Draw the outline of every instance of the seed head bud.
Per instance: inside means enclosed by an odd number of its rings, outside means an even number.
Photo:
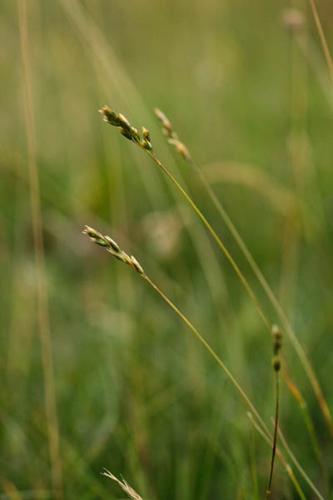
[[[94,229],[88,226],[85,226],[82,232],[83,234],[87,234],[95,243],[101,246],[108,246],[108,244],[105,240],[104,236],[100,233]]]
[[[119,121],[116,113],[109,107],[105,105],[98,111],[102,114],[104,121],[105,121],[115,126],[119,126]]]
[[[151,138],[150,137],[150,133],[148,129],[144,127],[142,127],[142,135],[144,139],[150,142]]]
[[[139,263],[134,256],[130,256],[131,263],[133,268],[140,274],[144,274],[144,271],[142,267]]]
[[[156,107],[154,111],[156,116],[162,124],[162,129],[165,136],[166,136],[169,143],[174,146],[178,154],[180,154],[185,160],[189,161],[191,160],[191,156],[189,151],[185,144],[180,141],[178,136],[176,132],[174,131],[171,123],[164,113]]]
[[[159,108],[155,108],[154,111],[157,118],[159,119],[162,124],[165,133],[170,136],[172,131],[172,125],[170,121],[166,116]]]
[[[85,226],[82,232],[87,235],[95,243],[99,245],[104,247],[112,256],[124,263],[128,265],[134,270],[140,274],[140,275],[145,276],[144,270],[140,264],[133,255],[129,256],[126,252],[122,250],[119,246],[111,237],[107,235],[103,235],[94,229],[88,226]]]
[[[282,346],[282,334],[278,326],[277,325],[273,325],[272,328],[273,346],[273,350],[274,354],[278,354]]]
[[[133,141],[133,136],[130,130],[126,128],[121,128],[120,132],[121,134],[122,135],[129,140]]]
[[[187,147],[182,143],[178,141],[178,142],[176,145],[176,149],[181,156],[186,160],[190,160],[191,158],[190,154]]]
[[[278,356],[274,356],[272,361],[272,365],[275,372],[279,372],[281,368],[281,361],[279,357]]]
[[[123,114],[119,113],[118,115],[118,119],[122,126],[124,126],[126,128],[130,128],[131,126],[129,122],[125,116]]]
[[[108,242],[110,246],[114,251],[118,252],[120,251],[120,247],[119,246],[112,238],[108,236],[104,236],[104,239]]]
[[[152,146],[151,142],[148,141],[148,140],[144,140],[141,142],[143,149],[150,151],[152,151]]]
[[[107,106],[103,106],[99,111],[103,116],[104,120],[108,123],[120,129],[120,133],[126,138],[139,146],[144,149],[150,151],[152,150],[152,145],[150,141],[150,134],[148,130],[143,127],[142,130],[142,136],[135,127],[132,126],[127,118],[121,113],[117,114],[111,108]]]
[[[83,230],[82,233],[83,234],[85,234],[92,238],[96,237],[96,236],[101,234],[96,231],[96,230],[87,225],[85,225]]]

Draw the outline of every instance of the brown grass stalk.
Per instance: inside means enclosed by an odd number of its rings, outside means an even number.
[[[282,338],[281,332],[277,326],[273,325],[272,329],[273,343],[273,358],[272,363],[274,372],[275,382],[275,399],[276,403],[275,408],[274,429],[272,447],[272,452],[270,468],[268,483],[266,490],[266,498],[269,498],[271,496],[272,488],[272,484],[274,468],[277,446],[277,440],[279,421],[280,392],[280,372],[281,368],[280,351],[282,344],[281,342]]]
[[[316,375],[312,366],[282,306],[273,291],[267,280],[252,255],[235,225],[198,166],[193,160],[187,147],[179,140],[178,136],[174,131],[170,122],[164,114],[157,108],[155,112],[157,116],[162,123],[163,130],[168,139],[168,142],[172,144],[185,160],[187,160],[196,172],[214,205],[238,245],[267,296],[295,350],[307,375],[330,433],[333,437],[333,421],[331,413]],[[158,159],[154,153],[150,152],[149,153],[158,165],[173,182],[182,193],[197,214],[201,218],[194,203],[190,197],[179,184],[174,177]],[[258,311],[263,320],[270,329],[271,322],[267,318],[253,293],[251,287],[249,290],[247,280],[243,281],[242,276],[239,276],[249,295],[255,303]],[[233,265],[234,261],[231,256],[230,262],[238,275],[238,268],[237,264]],[[225,251],[223,243],[220,241],[219,245],[223,252]],[[213,229],[215,235],[214,239],[218,242],[219,238]],[[206,226],[211,233],[209,222]],[[181,154],[184,150],[187,154]]]
[[[41,346],[41,352],[44,386],[45,408],[47,427],[49,454],[51,467],[51,477],[54,499],[63,500],[63,490],[62,467],[60,452],[59,431],[57,412],[53,360],[48,303],[48,292],[45,265],[45,259],[42,229],[42,219],[40,199],[40,188],[37,158],[36,136],[33,103],[30,46],[29,33],[27,17],[27,0],[17,0],[22,66],[24,101],[24,115],[27,144],[27,158],[30,194],[31,215],[32,221],[35,259],[37,309],[37,315],[38,329]]]
[[[306,500],[305,495],[297,478],[291,466],[285,459],[278,447],[276,451],[277,456],[281,463],[284,467],[298,495],[301,500]],[[248,411],[247,415],[249,419],[253,426],[256,430],[263,438],[270,447],[271,445],[271,441],[262,431],[257,425],[256,421],[253,419],[253,415]]]
[[[333,84],[333,62],[332,58],[327,41],[323,28],[319,14],[317,6],[316,0],[309,0],[313,17],[314,19],[319,36],[322,48],[324,55],[328,68],[331,81]]]

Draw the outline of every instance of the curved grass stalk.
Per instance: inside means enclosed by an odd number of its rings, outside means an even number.
[[[268,429],[255,407],[237,380],[216,352],[205,339],[196,327],[192,323],[165,294],[145,273],[142,277],[158,294],[178,316],[186,325],[202,345],[215,360],[220,367],[222,368],[226,375],[237,390],[245,403],[253,412],[261,426],[265,431],[267,436]]]
[[[220,249],[226,256],[246,290],[248,294],[255,304],[258,312],[266,327],[271,331],[271,325],[260,305],[257,298],[245,277],[220,238],[207,219],[191,197],[167,168],[158,158],[153,151],[150,134],[146,128],[142,127],[141,133],[134,127],[130,123],[124,115],[116,113],[106,105],[100,111],[105,121],[115,127],[119,129],[122,135],[145,151],[152,158],[154,162],[167,176],[174,184],[216,241]],[[120,247],[107,236],[105,237],[91,228],[87,227],[83,232],[89,235],[91,239],[101,246],[107,247],[107,250],[116,257],[132,267],[144,277],[145,273],[140,265],[133,256],[129,256],[118,248]],[[247,404],[252,403],[248,400],[247,396],[240,391],[241,387],[236,385],[231,374],[217,354],[213,356],[238,390]],[[208,348],[209,344],[205,345],[204,339],[187,318],[185,322],[198,339],[209,352],[213,354]],[[180,153],[187,159],[188,151],[180,141],[176,138],[176,147]],[[265,432],[268,432],[268,439],[271,437],[266,425],[256,410],[255,414]],[[166,301],[184,322],[184,317],[175,305],[171,306],[172,302]],[[149,282],[150,285],[158,292],[158,288],[153,282]],[[160,290],[159,294],[164,300],[168,298]]]
[[[264,312],[254,292],[249,283],[220,237],[209,222],[196,203],[164,164],[159,159],[153,151],[150,134],[146,128],[142,127],[141,133],[134,127],[130,123],[125,116],[116,112],[108,106],[104,106],[98,111],[102,114],[104,121],[120,130],[121,135],[135,144],[145,151],[154,162],[173,183],[186,201],[206,228],[217,244],[231,265],[242,284],[246,292],[253,302],[256,308],[258,313],[266,327],[270,332],[271,323]],[[185,158],[188,151],[182,149],[181,151]]]
[[[309,0],[312,12],[321,43],[323,52],[325,57],[329,72],[332,83],[333,83],[333,62],[332,57],[330,52],[325,34],[323,28],[320,18],[316,2],[315,0]]]
[[[280,439],[283,444],[284,447],[292,461],[297,468],[298,470],[312,490],[316,495],[318,499],[323,500],[325,500],[305,471],[291,450],[279,426],[278,430],[278,434]]]
[[[312,445],[315,455],[322,467],[324,467],[324,464],[322,454],[317,437],[314,424],[311,418],[307,403],[298,387],[294,383],[285,367],[284,368],[284,380],[287,385],[289,390],[293,397],[297,402],[301,411],[301,414],[308,432]]]
[[[330,432],[333,436],[333,421],[330,411],[318,380],[310,362],[285,312],[264,275],[252,255],[236,227],[220,201],[211,187],[208,183],[197,165],[192,162],[196,171],[208,194],[233,237],[238,245],[269,300],[277,314],[282,326],[289,338],[294,348],[307,375]]]
[[[123,100],[128,99],[128,94],[133,99],[139,102],[140,113],[147,115],[141,99],[131,80],[130,80],[110,47],[106,47],[106,42],[102,34],[90,19],[85,16],[80,3],[76,0],[59,0],[66,14],[73,22],[78,32],[84,39],[92,50],[95,58],[103,68],[108,77],[117,88]],[[301,359],[300,354],[295,346],[294,347],[307,374],[320,405],[323,414],[333,436],[333,422],[331,414],[324,397],[319,383],[310,363],[307,358],[301,345],[299,343],[299,350],[303,352],[305,358]],[[284,327],[288,336],[296,336],[291,326],[288,329]],[[310,58],[302,43],[300,48],[306,57]],[[114,74],[118,75],[116,79],[112,78]],[[314,62],[311,59],[310,63],[313,67]],[[325,87],[322,81],[320,81],[321,85]],[[283,313],[281,310],[278,317]],[[285,320],[289,322],[287,316]]]
[[[253,290],[245,276],[242,272],[222,240],[190,195],[187,192],[180,184],[174,176],[152,151],[148,153],[155,163],[173,183],[188,203],[209,232],[231,265],[249,297],[253,301],[258,313],[266,327],[270,330],[271,323],[264,312]]]
[[[297,203],[297,199],[293,192],[275,180],[274,181],[264,172],[255,165],[230,161],[215,161],[198,167],[194,164],[197,174],[201,174],[209,185],[221,182],[239,185],[252,190],[259,194],[262,198],[267,200],[272,209],[283,217],[292,212]]]
[[[83,233],[87,235],[94,243],[102,247],[113,256],[130,267],[151,287],[178,316],[204,348],[223,370],[229,380],[236,389],[245,404],[249,410],[247,415],[251,415],[252,422],[257,430],[269,444],[274,443],[272,435],[259,413],[250,399],[235,377],[220,357],[189,319],[155,283],[145,272],[141,265],[134,256],[130,255],[123,251],[113,239],[100,233],[89,226],[85,226]],[[285,468],[301,498],[305,498],[301,488],[290,466],[287,462],[280,449],[276,448],[276,454]],[[312,484],[304,470],[296,460],[295,466],[301,473],[316,494],[317,489],[312,487]],[[291,453],[290,449],[286,448],[287,454]]]
[[[306,373],[314,392],[328,428],[333,437],[333,421],[331,413],[316,375],[308,358],[292,327],[290,322],[285,312],[266,279],[227,212],[197,165],[194,161],[185,145],[179,140],[178,136],[173,129],[171,123],[160,109],[155,109],[155,113],[160,121],[162,122],[163,130],[168,139],[168,142],[172,144],[180,155],[194,168],[215,207],[238,245],[256,277],[264,290],[278,317],[295,350]],[[236,263],[215,231],[210,225],[207,220],[192,199],[182,187],[175,178],[153,153],[149,150],[149,154],[155,162],[172,181],[191,206],[196,213],[203,222],[225,255],[230,256],[229,260],[250,296],[256,305],[257,309],[265,323],[270,329],[270,323],[259,304],[251,288],[242,273],[238,273],[239,269]]]
[[[237,390],[246,405],[256,418],[258,424],[262,429],[266,436],[270,439],[270,433],[267,426],[257,410],[239,383],[220,357],[186,315],[182,313],[178,307],[173,302],[146,273],[135,257],[129,255],[120,249],[119,245],[108,236],[103,235],[89,226],[85,226],[83,233],[87,235],[96,244],[103,247],[116,258],[129,266],[140,275],[140,276],[166,303],[177,315],[201,344],[204,348],[223,370],[228,378]]]
[[[88,50],[86,54],[95,68],[104,95],[109,95],[110,87],[124,105],[130,103],[136,115],[141,116],[146,120],[150,120],[150,114],[142,97],[135,83],[125,69],[121,61],[118,57],[110,41],[89,14],[83,3],[78,0],[58,0],[63,12],[68,20],[73,26],[79,38],[83,40]],[[219,263],[219,258],[211,244],[210,238],[204,227],[199,225],[194,228],[188,227],[187,232],[201,265],[205,279],[215,305],[219,305],[221,291],[224,286],[224,276]],[[142,168],[137,164],[137,171],[151,205],[155,207],[160,205],[165,200],[166,193],[164,189],[167,185],[170,194],[175,201],[181,218],[186,227],[187,218],[186,214],[187,208],[182,203],[172,186],[164,182],[158,171],[148,172],[146,168]],[[161,151],[168,156],[168,161],[172,162],[172,156],[161,138],[158,144]],[[207,256],[209,265],[205,265]]]

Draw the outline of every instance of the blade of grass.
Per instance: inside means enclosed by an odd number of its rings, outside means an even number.
[[[316,0],[309,0],[313,17],[314,19],[319,36],[323,52],[325,57],[329,72],[332,83],[333,83],[333,62],[332,57],[330,52],[325,34],[323,28],[320,18],[316,2]]]
[[[330,410],[327,403],[316,375],[308,358],[291,325],[287,316],[263,274],[253,258],[238,231],[213,191],[208,184],[204,181],[205,186],[207,186],[211,197],[224,220],[249,263],[254,273],[261,284],[273,306],[277,313],[283,327],[289,337],[294,348],[305,370],[313,389],[330,432],[333,436],[333,422]],[[265,325],[270,329],[270,323],[267,317],[263,311],[251,287],[236,263],[215,231],[192,199],[177,181],[173,175],[160,161],[155,155],[149,152],[149,154],[155,162],[172,181],[183,196],[188,202],[212,235],[220,248],[226,256],[253,302],[254,302],[258,312]]]
[[[242,272],[222,240],[213,228],[205,216],[191,197],[180,184],[174,176],[153,152],[148,152],[149,155],[155,163],[173,183],[184,198],[207,229],[229,262],[243,286],[246,292],[253,302],[261,319],[267,328],[270,329],[270,322],[262,309],[256,296],[248,281]]]
[[[168,142],[172,144],[185,160],[187,160],[196,172],[214,205],[234,238],[275,310],[281,323],[289,338],[301,362],[313,389],[330,433],[333,437],[333,421],[331,413],[313,368],[302,346],[297,337],[285,312],[266,279],[245,243],[238,230],[213,190],[205,178],[197,164],[193,160],[186,146],[179,140],[178,136],[174,131],[170,122],[167,118],[158,108],[155,113],[162,123],[164,133],[169,138]],[[227,257],[239,278],[243,284],[247,292],[254,302],[261,317],[269,328],[270,323],[262,309],[247,281],[240,271],[236,263],[215,231],[198,208],[192,199],[168,170],[160,161],[152,151],[147,151],[154,161],[172,181],[191,206],[197,215],[202,221],[212,235],[222,251]]]
[[[49,313],[47,280],[46,276],[44,246],[42,230],[42,219],[40,199],[40,190],[39,175],[37,163],[37,151],[32,86],[30,43],[29,36],[27,4],[26,0],[17,1],[23,78],[24,102],[24,114],[27,144],[27,157],[30,192],[31,214],[33,230],[33,236],[35,259],[37,310],[38,329],[41,346],[41,353],[43,372],[45,405],[52,484],[54,497],[58,500],[63,500],[63,488],[62,467],[60,451],[60,444],[55,385],[53,359]]]

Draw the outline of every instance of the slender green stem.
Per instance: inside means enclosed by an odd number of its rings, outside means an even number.
[[[173,175],[153,152],[148,152],[148,153],[155,163],[167,176],[171,180],[205,226],[220,248],[236,273],[247,293],[255,305],[259,315],[266,327],[270,330],[271,324],[260,305],[256,296],[248,281],[233,258],[220,237],[219,236],[209,222],[197,205],[191,197],[185,190]]]
[[[203,175],[198,166],[192,162],[193,167],[194,167],[217,210],[230,231],[235,240],[249,264],[254,274],[258,280],[277,314],[283,328],[287,334],[301,362],[311,384],[328,427],[333,436],[333,423],[330,411],[315,373],[309,360],[302,346],[297,337],[285,312],[266,279],[245,243],[230,217]]]
[[[277,446],[277,438],[279,418],[279,378],[277,373],[276,382],[276,391],[277,397],[276,401],[275,418],[276,423],[273,438],[265,423],[256,409],[240,385],[222,360],[198,330],[191,322],[177,307],[145,273],[140,275],[171,308],[187,326],[203,346],[215,360],[224,371],[229,379],[235,387],[250,410],[248,413],[252,422],[258,431],[270,445],[272,442],[272,459],[270,476],[273,475],[275,456],[276,455],[284,466],[298,493],[301,499],[305,499],[303,492],[290,466]],[[300,464],[296,459],[286,442],[284,444],[287,453],[290,457],[294,464],[315,494],[322,500],[323,498]],[[269,481],[269,488],[271,485],[271,477]]]
[[[197,339],[215,360],[224,371],[229,379],[235,387],[250,410],[255,416],[258,422],[265,433],[268,437],[270,435],[269,431],[265,423],[245,392],[220,357],[205,339],[196,327],[192,323],[178,308],[158,286],[144,273],[142,277],[159,295],[173,310],[192,332]]]
[[[204,347],[224,371],[229,379],[236,388],[247,406],[252,411],[248,412],[251,416],[254,424],[266,441],[271,442],[272,436],[265,423],[245,392],[222,360],[191,322],[177,307],[159,287],[151,280],[135,257],[126,253],[113,239],[88,226],[85,226],[83,232],[96,244],[102,247],[114,257],[130,267],[134,271],[142,277],[151,287],[181,319]],[[280,451],[277,447],[276,452],[278,457],[283,460],[288,474],[290,475],[289,467]],[[277,370],[277,365],[273,365]],[[298,467],[298,463],[294,463]],[[301,473],[304,473],[303,468]],[[252,418],[254,414],[255,419]]]
[[[274,430],[273,439],[272,452],[270,470],[269,478],[266,493],[266,498],[269,498],[271,494],[272,481],[273,477],[275,458],[276,454],[277,442],[277,438],[279,422],[279,401],[280,397],[279,392],[279,372],[275,372],[275,383],[276,395],[275,393],[276,399],[275,415],[274,424]]]

